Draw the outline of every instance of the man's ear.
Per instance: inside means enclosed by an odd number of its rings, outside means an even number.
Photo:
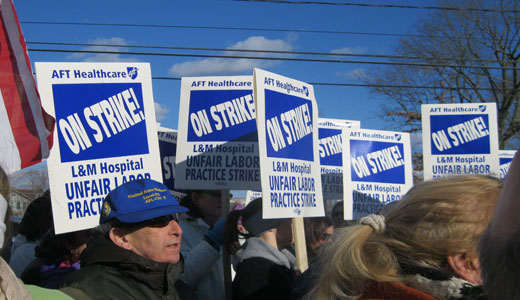
[[[117,245],[127,250],[131,250],[131,246],[128,240],[124,231],[119,228],[114,227],[110,229],[109,233],[109,237],[112,242]]]
[[[479,260],[477,255],[472,255],[468,253],[460,253],[447,256],[448,263],[453,271],[461,278],[471,283],[479,285],[483,285],[483,280],[481,276],[481,272]]]

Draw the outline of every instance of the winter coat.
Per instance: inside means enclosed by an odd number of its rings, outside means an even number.
[[[25,268],[20,277],[25,284],[29,284],[47,288],[55,289],[59,284],[63,278],[80,268],[80,264],[78,261],[67,259],[71,256],[70,251],[66,250],[56,235],[50,233],[45,235],[40,245],[35,248],[35,254],[36,258]]]
[[[472,284],[458,277],[451,277],[447,280],[443,280],[428,278],[417,274],[405,276],[409,282],[405,285],[397,282],[372,282],[368,283],[360,300],[487,300],[487,298],[483,293],[482,286]]]
[[[420,291],[397,282],[391,282],[387,283],[375,283],[368,285],[360,300],[435,300],[437,299]]]
[[[290,300],[302,300],[305,295],[311,290],[313,286],[316,282],[319,275],[317,271],[318,267],[312,264],[310,264],[308,269],[296,277],[292,285],[291,290]]]
[[[81,256],[81,269],[72,273],[63,280],[61,290],[77,300],[84,299],[133,299],[137,300],[148,299],[165,299],[186,300],[197,299],[191,289],[179,279],[183,266],[182,261],[176,264],[162,263],[155,262],[116,245],[108,238],[97,232],[92,237]]]
[[[11,257],[9,263],[9,265],[15,273],[18,278],[21,274],[28,264],[32,262],[35,258],[35,249],[40,243],[40,241],[28,241],[26,237],[21,234],[17,234],[14,239],[13,244],[11,248]]]
[[[184,217],[179,223],[183,231],[181,245],[181,252],[184,258],[185,270],[181,277],[181,279],[194,289],[199,300],[225,300],[225,295],[222,250],[218,251],[206,241],[204,239],[204,233],[209,230],[209,225],[200,218],[193,219],[189,217]]]
[[[233,300],[254,300],[258,299],[279,300],[284,300],[289,299],[292,284],[296,275],[290,262],[294,260],[294,256],[287,251],[283,252],[268,244],[259,238],[252,237],[247,239],[242,250],[236,253],[233,258],[233,264],[236,274],[232,284]]]

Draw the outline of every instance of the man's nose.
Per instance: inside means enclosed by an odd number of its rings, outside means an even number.
[[[183,231],[178,222],[174,220],[170,220],[169,224],[168,225],[169,233],[173,235],[177,235],[181,236]]]

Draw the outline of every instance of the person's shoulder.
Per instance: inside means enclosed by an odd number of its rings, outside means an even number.
[[[58,287],[62,291],[66,293],[75,299],[110,299],[106,296],[119,296],[122,290],[125,292],[127,279],[115,267],[97,264],[91,264],[73,272],[62,280]],[[119,299],[118,297],[114,299]]]
[[[11,258],[10,263],[16,260],[22,260],[27,258],[27,257],[31,258],[30,260],[34,259],[35,255],[34,256],[35,248],[39,245],[39,241],[32,241],[30,242],[25,242],[18,245],[14,250],[11,255]]]
[[[92,298],[83,291],[81,289],[69,287],[65,287],[58,290],[75,300],[92,300]]]
[[[254,277],[263,278],[272,271],[272,269],[277,267],[278,265],[272,261],[268,259],[261,257],[251,257],[243,260],[238,266],[237,271],[237,275],[242,276],[242,274],[247,276]]]
[[[68,276],[64,278],[59,287],[72,287],[76,286],[80,283],[86,283],[86,282],[102,280],[101,278],[103,274],[109,271],[109,267],[101,265],[93,264],[94,265],[89,265],[82,268],[69,274]]]
[[[245,259],[239,266],[237,273],[241,273],[246,276],[250,276],[254,277],[261,278],[278,281],[283,282],[292,282],[296,276],[296,272],[286,267],[287,266],[280,265],[268,259],[261,257],[250,257],[252,258]]]
[[[38,285],[38,284],[40,280],[40,273],[42,265],[45,263],[45,260],[41,258],[36,258],[30,262],[21,273],[20,277],[25,284],[31,284]]]
[[[245,266],[255,266],[257,265],[262,266],[266,268],[269,268],[274,265],[278,265],[276,263],[269,259],[263,257],[257,256],[259,257],[252,257],[244,259],[241,263],[242,264]]]
[[[237,299],[246,299],[250,300],[257,299],[267,299],[271,300],[278,299],[289,299],[290,291],[295,275],[292,270],[277,264],[270,260],[262,257],[252,257],[244,260],[238,267],[233,285],[234,293]]]

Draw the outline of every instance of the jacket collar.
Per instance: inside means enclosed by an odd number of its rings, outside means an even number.
[[[256,237],[249,237],[246,241],[242,249],[236,253],[233,257],[233,265],[236,270],[239,264],[243,261],[249,258],[255,257],[259,257],[264,258],[271,261],[276,264],[284,266],[289,269],[292,269],[291,262],[293,261],[290,256],[293,256],[287,251],[280,251],[260,238]]]
[[[439,269],[431,267],[415,266],[407,264],[401,264],[402,272],[407,285],[415,288],[433,296],[438,299],[453,299],[476,300],[482,300],[486,298],[483,292],[482,286],[473,284],[463,279]]]

